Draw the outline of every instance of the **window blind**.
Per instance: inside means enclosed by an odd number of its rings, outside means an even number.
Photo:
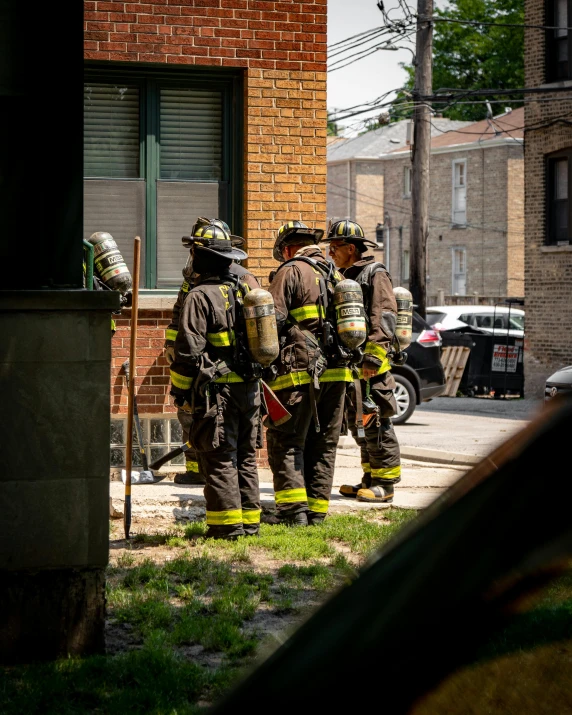
[[[220,92],[197,90],[182,88],[160,88],[160,179],[220,181],[222,174],[222,96]]]
[[[140,178],[139,102],[139,88],[135,86],[86,83],[84,87],[84,177],[126,178]]]

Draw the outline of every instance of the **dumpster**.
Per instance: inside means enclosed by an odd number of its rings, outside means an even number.
[[[523,339],[506,335],[498,336],[482,333],[471,333],[473,347],[463,375],[459,389],[468,395],[493,393],[494,397],[499,397],[516,394],[524,398]]]

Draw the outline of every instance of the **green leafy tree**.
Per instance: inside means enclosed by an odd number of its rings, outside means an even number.
[[[443,88],[467,89],[510,89],[524,86],[524,29],[520,27],[501,27],[499,23],[520,25],[524,23],[524,0],[450,0],[446,9],[435,9],[435,17],[466,21],[478,21],[498,24],[478,26],[438,21],[434,22],[433,63],[433,91]],[[435,103],[434,109],[450,119],[476,121],[486,117],[486,104],[455,104],[449,107]],[[400,107],[400,103],[410,100],[414,85],[414,66],[401,63],[408,76],[403,91],[398,94],[391,110],[392,119],[401,119],[412,115],[412,109],[406,106]],[[503,104],[493,106],[493,113],[502,113],[505,104],[515,108],[522,103],[501,97],[487,97],[502,100]],[[474,98],[485,101],[484,97]]]
[[[327,126],[327,135],[330,136],[337,136],[338,134],[338,124],[330,119],[332,113],[328,113]]]

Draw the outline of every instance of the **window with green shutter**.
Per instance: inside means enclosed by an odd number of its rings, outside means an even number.
[[[240,117],[241,77],[234,72],[204,73],[193,71],[168,72],[163,69],[137,67],[128,73],[124,68],[87,66],[85,75],[84,104],[84,238],[96,231],[107,231],[114,236],[130,268],[134,235],[141,235],[143,246],[141,274],[147,288],[177,289],[181,282],[181,271],[187,259],[187,250],[181,245],[181,237],[188,232],[198,216],[218,217],[228,222],[235,233],[240,233],[241,122]]]

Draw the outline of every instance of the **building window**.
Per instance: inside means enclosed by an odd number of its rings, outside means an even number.
[[[571,209],[571,203],[569,199],[569,187],[571,183],[572,149],[551,155],[547,160],[547,232],[546,243],[553,245],[564,245],[570,243],[570,226],[572,225],[570,213]]]
[[[84,90],[84,239],[96,231],[107,231],[113,235],[129,267],[133,260],[133,239],[137,234],[142,238],[141,283],[144,288],[175,288],[180,285],[182,268],[189,252],[181,245],[181,237],[187,233],[198,216],[219,217],[228,222],[235,233],[240,231],[240,210],[238,198],[239,127],[235,81],[230,75],[206,76],[199,72],[177,72],[86,67]]]
[[[145,452],[149,463],[153,462],[182,444],[183,438],[181,425],[177,418],[148,418],[140,417]],[[126,420],[111,418],[111,437],[110,441],[111,455],[111,467],[125,467],[127,434],[126,433]],[[132,465],[135,470],[143,467],[143,462],[135,430],[134,429],[132,451]],[[167,462],[167,466],[180,466],[185,464],[185,457],[184,453]]]
[[[466,225],[466,178],[467,164],[466,160],[453,161],[453,186],[452,209],[452,222],[456,225]]]
[[[409,250],[402,250],[401,277],[401,282],[409,281],[410,273],[410,254]]]
[[[568,32],[569,20],[572,16],[572,0],[546,0],[546,26],[558,28],[546,30],[546,81],[551,82],[572,79],[571,59],[572,55],[570,44],[572,35]]]
[[[411,196],[411,183],[412,171],[411,166],[405,166],[403,176],[403,197],[408,198]]]
[[[452,295],[465,296],[466,294],[466,277],[467,273],[466,256],[466,249],[463,247],[454,247],[452,250],[453,254],[452,259]]]

